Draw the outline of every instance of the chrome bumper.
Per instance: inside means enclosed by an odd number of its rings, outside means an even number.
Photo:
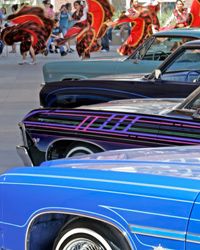
[[[32,167],[34,166],[32,161],[30,157],[26,148],[27,147],[21,146],[16,146],[16,149],[19,156],[23,162],[25,166],[32,166]]]

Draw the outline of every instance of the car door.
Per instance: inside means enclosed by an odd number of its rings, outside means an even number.
[[[155,96],[160,97],[186,97],[199,86],[200,80],[200,71],[198,70],[200,66],[200,54],[194,53],[193,49],[183,49],[178,51],[174,56],[169,58],[161,67],[148,77],[150,79],[155,83]]]

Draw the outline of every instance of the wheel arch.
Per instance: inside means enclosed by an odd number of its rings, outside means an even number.
[[[99,148],[99,150],[103,152],[104,151],[106,151],[106,149],[100,145],[92,141],[88,140],[79,139],[75,138],[71,137],[73,138],[60,138],[53,141],[48,145],[45,155],[45,160],[51,160],[49,156],[50,152],[55,148],[57,147],[66,146],[66,147],[71,146],[69,145],[75,142],[80,143],[82,143],[89,144],[98,148]]]
[[[68,227],[77,222],[97,223],[97,225],[103,228],[106,228],[106,230],[111,230],[114,234],[118,233],[116,234],[124,239],[129,249],[129,250],[133,250],[134,249],[130,239],[130,235],[128,235],[127,230],[125,230],[123,225],[118,226],[120,224],[110,220],[106,220],[103,216],[101,218],[92,215],[88,215],[66,211],[47,211],[41,213],[35,214],[29,222],[26,232],[25,241],[25,250],[36,249],[34,245],[33,234],[32,236],[34,230],[38,227],[42,225],[44,226],[45,224],[45,232],[49,233],[48,232],[48,228],[52,227],[52,224],[49,222],[55,221],[55,217],[56,218],[61,221],[60,222],[59,226],[55,231],[53,237],[52,235],[47,238],[43,239],[40,233],[40,237],[41,241],[45,239],[48,243],[51,242],[53,243],[56,238],[60,232],[64,230]],[[41,242],[42,245],[44,246],[45,243]],[[37,250],[41,250],[38,247]]]

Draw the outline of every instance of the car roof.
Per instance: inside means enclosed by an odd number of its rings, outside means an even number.
[[[191,41],[185,43],[180,46],[182,47],[187,47],[192,46],[199,47],[200,45],[200,39],[195,40]]]
[[[193,37],[200,38],[200,29],[198,28],[181,28],[179,29],[174,29],[163,31],[158,32],[153,35],[157,37],[162,36],[180,36]]]

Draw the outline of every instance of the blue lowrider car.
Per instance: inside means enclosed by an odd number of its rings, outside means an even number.
[[[179,147],[181,148],[137,150],[125,152],[117,151],[115,155],[107,153],[100,160],[100,155],[95,159],[63,160],[44,163],[42,167],[29,167],[12,169],[0,176],[0,249],[5,250],[11,249],[16,250],[98,250],[163,250],[171,249],[182,250],[200,250],[200,244],[200,147]]]
[[[171,54],[173,50],[180,46],[183,43],[195,39],[200,39],[200,29],[192,29],[184,28],[182,29],[177,29],[159,32],[155,34],[145,41],[142,45],[137,48],[131,56],[121,59],[117,58],[105,59],[94,59],[82,61],[55,61],[46,63],[43,68],[43,74],[45,83],[48,83],[58,81],[68,80],[85,79],[98,76],[104,75],[108,75],[134,73],[147,73],[151,72],[159,66],[164,60],[167,56]]]

